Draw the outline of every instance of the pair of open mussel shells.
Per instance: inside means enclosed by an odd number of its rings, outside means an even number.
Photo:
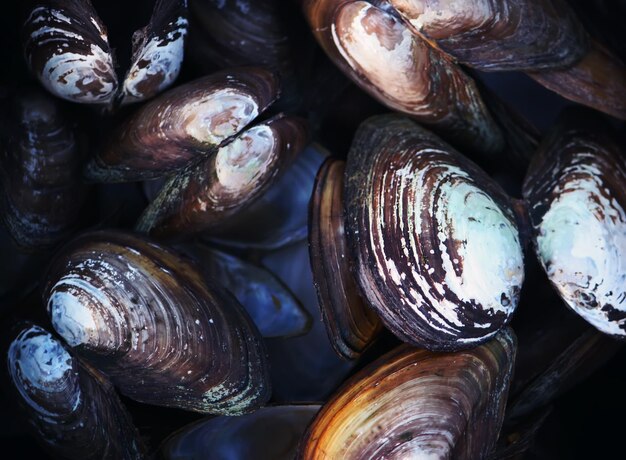
[[[154,96],[172,84],[180,72],[187,29],[187,0],[157,0],[148,24],[134,33],[132,39],[132,54],[129,68],[122,78],[118,78],[116,57],[110,44],[107,28],[98,15],[90,0],[50,1],[31,0],[28,4],[27,17],[23,27],[23,46],[27,63],[43,85],[54,95],[73,102],[104,105],[110,107],[141,101]]]
[[[340,160],[329,160],[320,170],[311,206],[310,241],[312,265],[324,319],[338,354],[353,359],[375,340],[380,325],[377,318],[402,341],[432,350],[457,350],[471,347],[490,339],[509,322],[519,300],[524,274],[523,239],[529,234],[545,271],[563,299],[575,311],[600,331],[619,337],[626,335],[626,307],[622,307],[624,272],[622,267],[626,200],[619,185],[624,181],[624,159],[609,129],[596,116],[584,111],[566,114],[554,132],[541,144],[524,183],[524,200],[514,204],[502,189],[475,165],[438,138],[408,119],[393,115],[370,118],[358,130],[345,165]]]

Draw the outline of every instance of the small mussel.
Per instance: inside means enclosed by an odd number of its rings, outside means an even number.
[[[39,441],[48,449],[60,457],[77,460],[116,459],[130,460],[143,458],[143,446],[128,414],[107,379],[100,373],[84,364],[72,356],[60,341],[42,328],[31,324],[23,324],[9,347],[7,361],[10,379],[18,396],[17,401],[23,410]]]
[[[44,292],[44,300],[54,328],[76,352],[108,375],[123,394],[138,401],[206,413],[229,414],[245,413],[263,405],[270,396],[270,388],[265,349],[260,334],[245,311],[232,295],[213,286],[209,286],[194,265],[174,252],[134,235],[117,232],[98,232],[82,235],[68,244],[50,267]]]
[[[347,359],[355,359],[374,341],[381,329],[381,323],[375,312],[365,303],[360,295],[356,281],[350,267],[350,260],[344,230],[344,216],[343,185],[345,162],[330,157],[322,165],[319,170],[310,203],[309,230],[309,245],[311,265],[318,297],[318,302],[331,343],[338,355]]]
[[[530,167],[524,186],[524,196],[528,203],[530,217],[534,229],[536,253],[550,280],[569,307],[600,331],[619,337],[626,337],[626,307],[623,302],[626,297],[626,195],[623,187],[626,182],[626,164],[623,153],[606,121],[591,113],[571,112],[564,116],[559,124],[541,145]]]
[[[32,250],[45,248],[53,245],[71,233],[77,222],[82,203],[82,186],[80,182],[80,171],[81,163],[79,143],[72,126],[54,99],[41,92],[29,91],[16,96],[2,129],[2,150],[0,154],[0,173],[3,195],[0,199],[3,208],[2,219],[13,238],[21,248]]]
[[[515,353],[515,339],[510,329],[505,329],[491,341],[471,350],[453,353],[435,353],[404,345],[383,356],[350,379],[322,408],[307,431],[301,443],[299,459],[371,459],[375,458],[396,459],[448,459],[467,460],[486,459],[495,445],[502,422]]]
[[[181,429],[166,440],[160,450],[161,457],[165,460],[186,460],[192,458],[209,458],[213,460],[293,460],[296,453],[299,441],[307,426],[321,407],[318,405],[288,405],[263,408],[251,414],[238,417],[218,417],[199,421]]]
[[[363,123],[357,132],[347,159],[345,178],[345,227],[359,285],[366,300],[374,308],[388,328],[403,341],[434,350],[452,350],[471,347],[492,337],[508,322],[517,305],[524,276],[523,256],[515,213],[505,192],[479,168],[434,135],[408,119],[392,115],[371,118]]]
[[[23,26],[23,46],[27,62],[42,84],[53,94],[64,99],[81,103],[115,105],[139,101],[149,98],[171,85],[178,75],[182,61],[185,37],[187,33],[187,0],[157,0],[149,24],[134,33],[131,65],[121,84],[117,82],[115,54],[109,44],[107,29],[98,16],[90,0],[31,0],[28,17]]]

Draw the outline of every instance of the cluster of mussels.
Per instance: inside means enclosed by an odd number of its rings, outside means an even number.
[[[7,11],[22,40],[3,52],[17,64],[1,87],[0,214],[2,218],[0,284],[5,407],[11,402],[47,454],[67,459],[491,459],[524,459],[557,397],[606,363],[619,349],[626,332],[626,147],[618,129],[626,118],[626,46],[615,37],[626,2],[594,0],[161,0],[128,2],[85,0],[29,0]],[[543,134],[483,84],[485,72],[519,71],[571,102],[558,121]]]

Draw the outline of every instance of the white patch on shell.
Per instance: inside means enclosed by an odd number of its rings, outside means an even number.
[[[143,99],[157,93],[170,86],[178,76],[183,59],[185,37],[187,33],[187,20],[183,18],[178,18],[176,25],[180,27],[174,31],[168,33],[165,39],[161,38],[153,38],[144,46],[141,54],[134,62],[124,82],[125,103]],[[156,88],[150,88],[154,93],[147,95],[141,92],[140,87],[142,83],[153,78],[159,74],[162,75],[162,80]]]
[[[72,370],[72,357],[59,342],[50,334],[38,326],[33,326],[21,332],[17,338],[10,344],[8,355],[8,366],[11,377],[21,395],[29,405],[40,412],[47,413],[48,411],[37,404],[31,397],[33,390],[50,393],[57,392],[66,392],[69,374]],[[68,406],[75,410],[80,402],[80,390],[77,386],[72,393],[72,398]]]
[[[421,66],[419,50],[409,29],[394,17],[363,1],[356,1],[341,8],[337,16],[337,23],[344,16],[349,19],[355,8],[361,8],[352,19],[347,30],[337,30],[334,22],[332,26],[332,34],[335,45],[345,60],[356,70],[366,75],[368,80],[392,99],[402,102],[407,100],[414,112],[427,105],[422,102],[428,93],[428,85],[416,84],[416,73]],[[385,34],[388,43],[383,43],[374,30],[367,30],[365,23],[369,21],[376,21]],[[389,47],[389,37],[393,37],[393,48]]]
[[[257,102],[249,95],[230,89],[221,89],[210,94],[203,99],[187,105],[181,111],[181,118],[187,120],[184,129],[187,134],[202,143],[219,144],[224,140],[234,135],[258,116],[259,110]]]
[[[220,149],[216,155],[215,164],[217,177],[221,185],[227,189],[234,190],[248,189],[260,177],[265,174],[269,165],[272,161],[272,154],[274,147],[274,136],[271,128],[267,124],[253,127],[224,147]]]
[[[609,312],[601,310],[608,305],[621,312],[626,313],[626,229],[626,213],[615,199],[609,197],[602,187],[601,172],[591,165],[579,165],[564,169],[562,176],[576,173],[576,178],[570,178],[555,190],[557,197],[551,204],[538,227],[537,250],[540,259],[550,279],[568,305],[593,326],[605,333],[624,336],[626,332],[618,326],[625,324],[625,319],[609,321]]]

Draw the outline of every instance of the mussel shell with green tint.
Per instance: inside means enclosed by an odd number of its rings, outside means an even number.
[[[475,165],[431,133],[408,119],[390,115],[371,118],[362,124],[357,132],[348,156],[345,181],[346,232],[362,294],[390,330],[403,341],[434,350],[452,350],[472,347],[493,337],[509,320],[517,305],[524,274],[522,249],[515,216],[508,198],[499,186]]]

